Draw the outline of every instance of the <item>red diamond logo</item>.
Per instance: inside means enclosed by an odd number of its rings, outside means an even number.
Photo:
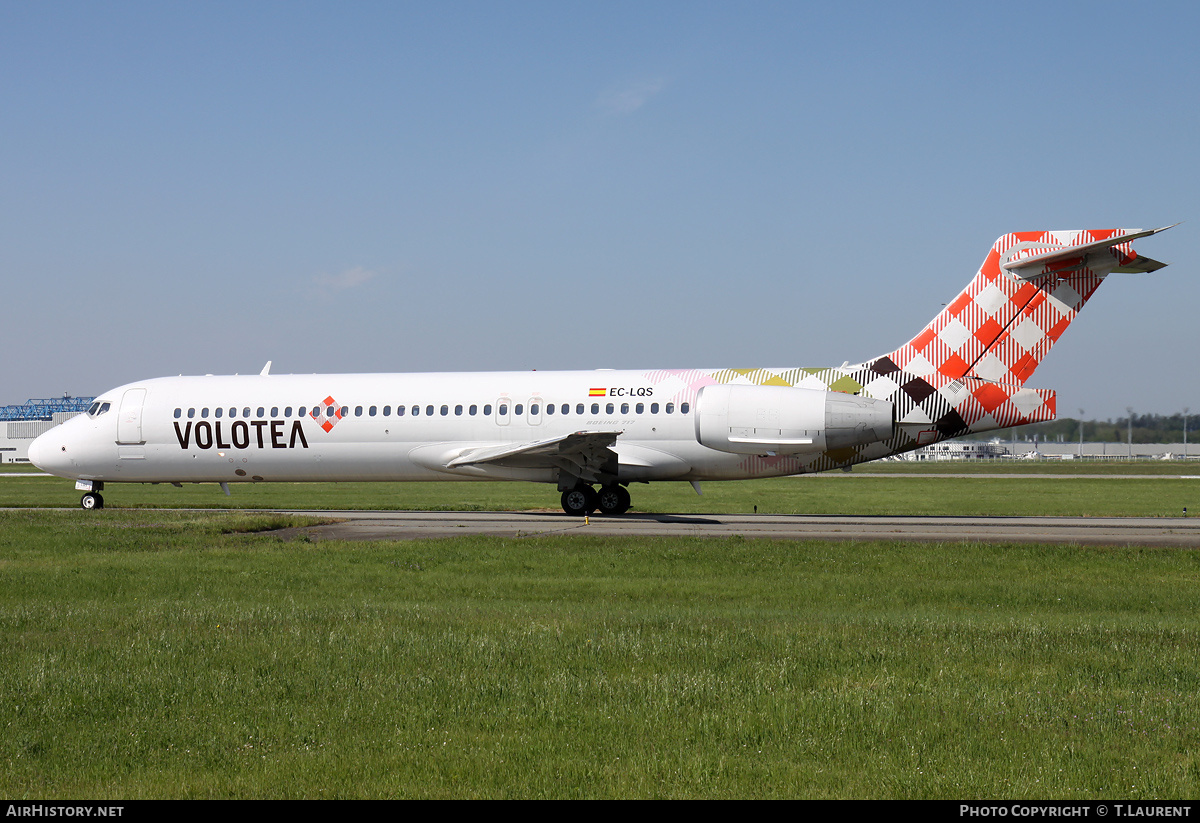
[[[315,407],[309,416],[313,418],[325,432],[329,433],[339,420],[342,419],[342,409],[331,395],[323,400],[321,406]]]

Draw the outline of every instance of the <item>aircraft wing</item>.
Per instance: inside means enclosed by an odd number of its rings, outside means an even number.
[[[529,468],[558,468],[587,483],[606,483],[615,480],[617,465],[617,454],[611,448],[622,431],[581,431],[543,440],[522,443],[485,446],[466,451],[446,463],[447,469],[489,463],[505,466]]]

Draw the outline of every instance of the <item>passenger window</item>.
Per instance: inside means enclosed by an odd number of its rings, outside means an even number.
[[[477,414],[478,408],[476,404],[473,404],[469,406],[468,412],[470,416],[476,416]]]
[[[508,415],[508,406],[503,404],[499,407],[498,412],[501,415]]]
[[[383,408],[382,416],[389,417],[391,413],[391,406],[386,404]]]
[[[514,414],[518,416],[523,414],[523,404],[515,404],[514,409]]]
[[[688,414],[690,410],[690,404],[685,402],[680,405],[680,410],[681,414]]]
[[[644,413],[645,407],[643,403],[637,403],[635,409],[636,413],[640,415]]]
[[[441,416],[447,416],[449,412],[449,409],[447,405],[442,405],[440,408],[440,412]]]
[[[420,412],[420,407],[417,405],[413,405],[411,408],[411,416],[419,416]]]
[[[569,404],[565,403],[561,405],[560,412],[564,415],[569,414],[570,408]]]
[[[459,403],[455,408],[454,412],[456,416],[461,416],[463,413],[463,406]]]
[[[340,410],[340,417],[344,417],[348,416],[349,410],[347,406],[342,406]]]
[[[224,410],[219,407],[214,410],[214,418],[222,418]],[[231,412],[233,411],[231,408]]]
[[[591,414],[595,415],[599,413],[600,408],[598,403],[592,403],[591,406]]]
[[[205,407],[201,409],[201,418],[204,419],[209,416],[209,408]]]
[[[193,419],[195,415],[195,409],[193,408],[189,408],[187,414],[188,419]]]
[[[584,404],[580,403],[576,405],[576,414],[581,415],[585,413],[585,408]]]
[[[484,416],[490,416],[492,412],[492,408],[491,404],[485,404],[483,411]]]
[[[614,414],[614,403],[607,403],[605,409],[607,414]]]
[[[248,406],[243,409],[242,416],[248,419],[251,415],[251,410]]]
[[[427,416],[434,416],[434,405],[427,405],[425,412]]]
[[[629,410],[629,403],[621,403],[621,414],[628,414]]]
[[[284,408],[284,418],[290,418],[292,413],[292,407],[289,406]]]
[[[271,417],[274,418],[279,416],[278,409],[278,407],[272,407],[271,413]],[[260,411],[260,416],[263,416],[262,415]]]
[[[539,404],[530,404],[530,415],[539,415]]]
[[[265,417],[265,411],[264,407],[258,407],[256,413],[256,417],[261,418]]]
[[[363,406],[355,406],[355,417],[361,417],[363,413]]]
[[[674,411],[674,403],[667,403],[665,407],[665,414],[672,414]]]
[[[173,417],[177,419],[181,418],[182,414],[182,412],[181,408],[176,408],[174,411]]]
[[[553,415],[555,412],[555,408],[554,404],[550,403],[546,405],[546,413],[549,415]]]
[[[650,409],[652,414],[659,414],[659,403],[651,403]]]

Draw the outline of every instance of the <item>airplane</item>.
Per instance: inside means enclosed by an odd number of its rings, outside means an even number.
[[[566,515],[621,514],[631,508],[630,483],[689,481],[699,493],[701,481],[761,478],[842,469],[959,436],[1055,419],[1056,393],[1024,384],[1108,274],[1116,272],[1151,272],[1167,265],[1134,253],[1131,242],[1168,228],[1017,232],[999,237],[968,286],[913,338],[894,351],[853,365],[820,368],[680,369],[388,374],[271,375],[269,362],[258,375],[164,377],[131,383],[101,394],[87,411],[42,434],[29,445],[29,461],[50,474],[75,480],[83,509],[101,509],[107,483],[218,483],[228,496],[231,482],[518,480],[554,484]]]

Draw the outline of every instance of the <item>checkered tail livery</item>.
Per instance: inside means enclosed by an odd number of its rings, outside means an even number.
[[[973,280],[923,330],[897,350],[864,364],[870,373],[891,377],[911,422],[927,417],[932,425],[917,436],[921,443],[961,434],[1049,420],[1055,417],[1055,396],[1053,391],[1025,388],[1025,383],[1106,277],[1113,272],[1150,272],[1166,265],[1134,253],[1131,242],[1164,230],[1097,230],[1020,232],[1004,235],[995,242]]]
[[[1055,419],[1055,392],[1025,387],[1026,381],[1106,277],[1113,272],[1150,272],[1167,265],[1138,255],[1130,243],[1163,230],[1101,230],[1017,232],[1003,236],[994,243],[980,269],[961,293],[914,337],[895,351],[854,365],[831,368],[743,369],[651,372],[645,375],[680,401],[696,398],[704,387],[711,384],[793,387],[858,396],[890,404],[894,414],[890,438],[828,448],[817,454],[767,454],[747,457],[737,470],[747,474],[772,475],[830,470],[895,454],[958,436]]]

